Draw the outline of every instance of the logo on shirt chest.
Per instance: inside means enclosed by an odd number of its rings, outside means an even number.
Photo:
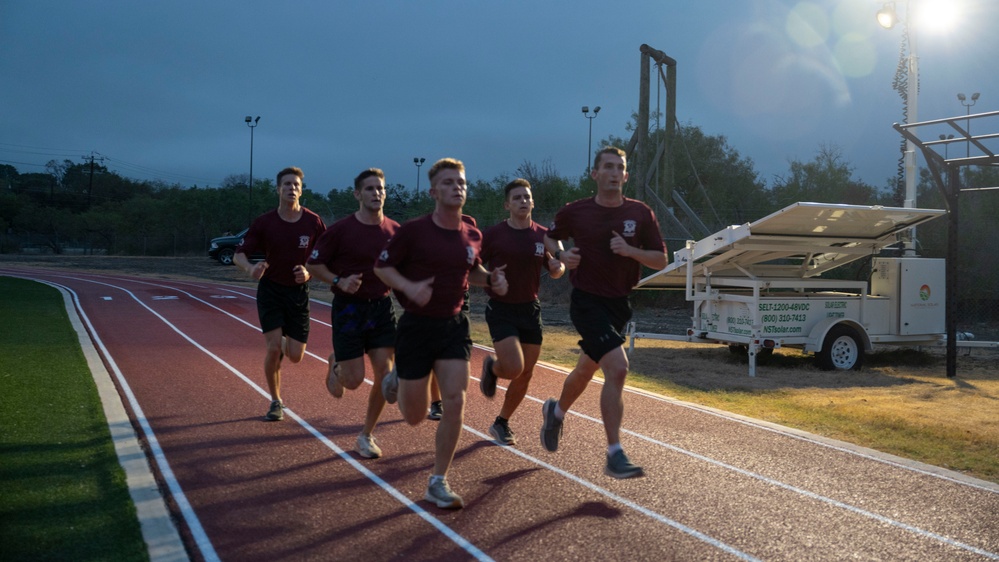
[[[304,235],[299,237],[299,248],[308,248],[310,239],[310,236],[306,235]]]
[[[623,227],[622,236],[627,237],[631,237],[636,234],[637,224],[636,220],[624,220],[623,223]]]
[[[475,262],[476,253],[474,247],[470,246],[466,246],[467,256],[467,263],[472,266]]]
[[[545,248],[543,243],[539,242],[535,242],[535,256],[544,256]]]

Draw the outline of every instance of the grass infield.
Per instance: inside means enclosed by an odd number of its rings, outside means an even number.
[[[3,560],[105,560],[128,561],[149,559],[123,471],[118,462],[99,396],[58,290],[39,283],[0,276],[0,378],[4,420],[0,427],[0,499],[0,541]]]

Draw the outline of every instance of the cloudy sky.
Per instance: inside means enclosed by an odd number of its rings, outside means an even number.
[[[416,185],[414,157],[463,159],[473,180],[512,174],[523,162],[549,163],[563,176],[576,177],[586,169],[589,124],[580,107],[602,106],[592,123],[594,144],[610,135],[629,137],[626,127],[639,102],[639,48],[644,42],[678,60],[677,110],[679,121],[722,136],[768,181],[787,172],[789,160],[811,161],[822,145],[838,148],[859,179],[880,187],[896,172],[900,136],[890,126],[903,120],[901,98],[891,89],[902,38],[901,26],[884,31],[873,16],[883,3],[875,0],[624,0],[617,2],[587,0],[235,1],[0,0],[0,163],[12,164],[21,172],[41,172],[49,159],[78,161],[95,151],[109,168],[127,177],[217,187],[228,175],[249,173],[250,135],[244,116],[261,117],[253,136],[253,176],[269,177],[286,165],[302,166],[308,187],[320,192],[349,185],[357,172],[372,165],[385,169],[389,182]],[[950,30],[935,29],[945,18],[915,24],[920,70],[919,119],[926,120],[965,114],[956,93],[982,92],[972,113],[999,110],[999,3],[995,0],[945,0],[963,11]],[[935,1],[911,0],[912,20]],[[905,0],[895,3],[902,18],[907,17]]]

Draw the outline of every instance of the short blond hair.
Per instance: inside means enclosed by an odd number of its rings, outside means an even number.
[[[452,158],[442,158],[434,163],[428,171],[428,177],[432,187],[433,187],[435,178],[440,171],[447,169],[452,169],[462,173],[465,172],[464,164],[459,160]]]

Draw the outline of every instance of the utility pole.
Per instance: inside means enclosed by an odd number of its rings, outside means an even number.
[[[106,158],[93,151],[92,150],[89,156],[85,155],[82,157],[85,161],[89,159],[89,181],[87,199],[87,209],[90,208],[92,200],[92,194],[95,160],[99,160],[103,164]]]

